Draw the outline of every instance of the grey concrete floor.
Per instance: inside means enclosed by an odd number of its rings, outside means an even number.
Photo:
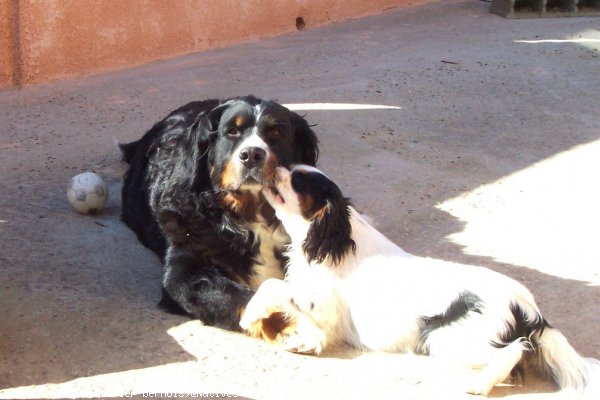
[[[577,349],[586,356],[600,357],[600,276],[598,186],[600,171],[600,18],[568,18],[509,20],[488,13],[489,3],[472,0],[451,0],[188,56],[125,71],[0,92],[0,397],[113,397],[150,392],[224,392],[257,399],[294,398],[472,398],[458,390],[456,371],[424,359],[395,355],[364,354],[337,348],[319,358],[289,354],[245,336],[202,326],[199,322],[163,313],[154,306],[160,297],[160,263],[119,220],[121,177],[125,167],[115,153],[111,140],[132,141],[173,108],[192,100],[252,93],[287,103],[342,103],[397,106],[401,109],[304,111],[320,137],[323,148],[319,166],[337,181],[359,209],[371,215],[382,231],[412,253],[490,267],[520,280],[532,290],[549,321],[562,330]],[[98,216],[81,216],[72,211],[64,195],[69,178],[86,169],[100,173],[111,187],[107,210]],[[497,387],[491,397],[540,398],[553,387],[534,377],[523,386]]]

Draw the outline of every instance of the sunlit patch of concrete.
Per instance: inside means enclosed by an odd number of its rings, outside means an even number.
[[[588,30],[572,35],[566,37],[562,39],[547,39],[525,40],[515,40],[514,43],[537,44],[549,43],[560,44],[564,43],[577,44],[587,48],[600,51],[600,31],[591,29],[593,30]]]
[[[392,109],[397,110],[402,108],[398,106],[368,104],[342,103],[320,103],[317,102],[313,103],[296,103],[284,104],[284,106],[293,111],[301,111],[324,110],[369,110],[388,109]]]
[[[593,285],[600,285],[600,140],[577,146],[502,178],[495,182],[481,186],[472,191],[439,204],[438,208],[451,214],[465,223],[464,230],[447,237],[453,242],[464,246],[465,252],[474,255],[491,257],[498,261],[531,268],[554,276],[583,281]]]

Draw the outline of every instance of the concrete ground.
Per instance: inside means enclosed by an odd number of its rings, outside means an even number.
[[[518,279],[530,288],[552,325],[561,329],[582,355],[600,358],[600,248],[598,244],[600,151],[600,19],[568,18],[509,20],[488,13],[489,3],[472,0],[450,0],[311,30],[161,62],[126,71],[0,92],[0,383],[0,398],[115,397],[139,394],[222,392],[255,399],[313,398],[473,399],[459,390],[461,373],[430,359],[333,349],[320,358],[289,354],[245,336],[202,326],[199,322],[161,312],[155,306],[160,294],[160,263],[119,220],[121,177],[125,168],[114,151],[111,140],[132,141],[173,108],[192,100],[252,93],[288,103],[341,103],[396,106],[400,109],[331,110],[326,106],[303,112],[316,129],[322,144],[320,167],[336,180],[359,209],[371,215],[384,232],[414,254],[487,266]],[[64,195],[70,177],[86,169],[100,173],[111,187],[107,210],[98,216],[81,216],[72,211]],[[533,376],[522,386],[499,386],[490,397],[553,398],[551,385]]]

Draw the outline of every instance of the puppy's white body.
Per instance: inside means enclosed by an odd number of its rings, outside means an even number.
[[[352,237],[357,244],[355,254],[344,259],[343,265],[333,267],[328,259],[323,263],[308,263],[302,251],[302,243],[292,243],[287,254],[289,261],[285,280],[305,292],[305,296],[325,310],[319,313],[313,313],[314,317],[323,316],[319,324],[329,330],[349,327],[352,331],[330,336],[331,339],[350,339],[352,344],[375,350],[399,352],[412,352],[418,345],[420,326],[419,317],[442,314],[461,292],[468,291],[478,294],[485,303],[487,309],[509,310],[510,299],[498,297],[498,293],[511,293],[528,305],[534,320],[537,307],[530,292],[516,281],[485,268],[457,264],[435,259],[416,257],[404,251],[375,229],[353,209],[351,211]],[[503,314],[491,313],[496,316],[483,324],[480,320],[473,324],[478,327],[475,337],[481,336],[481,330],[489,330],[484,343],[486,350],[490,347],[487,339],[493,337],[492,333],[504,329],[505,321],[511,317]],[[450,338],[440,334],[445,340],[438,340],[440,346],[435,345],[436,353],[456,352],[458,343],[442,343]],[[335,297],[325,301],[315,301],[329,293],[335,293]],[[471,348],[477,343],[468,341]],[[331,300],[342,304],[333,305]],[[348,318],[353,324],[346,323]]]
[[[505,380],[516,366],[532,353],[537,353],[536,364],[552,376],[562,390],[582,391],[589,381],[590,363],[578,355],[559,331],[549,326],[543,318],[530,291],[517,281],[489,269],[414,256],[404,251],[372,226],[352,207],[348,207],[351,236],[356,248],[346,252],[337,263],[332,255],[316,261],[307,256],[305,247],[312,221],[305,218],[297,196],[290,186],[290,172],[280,172],[280,183],[276,186],[283,200],[267,195],[292,240],[287,253],[289,259],[285,282],[272,280],[257,292],[242,319],[241,326],[246,329],[264,313],[264,304],[277,296],[278,308],[298,321],[296,341],[307,340],[304,344],[295,343],[291,349],[317,353],[330,344],[337,342],[346,342],[358,347],[374,350],[423,354],[441,357],[458,364],[476,369],[476,373],[465,390],[472,393],[486,394],[497,384]]]

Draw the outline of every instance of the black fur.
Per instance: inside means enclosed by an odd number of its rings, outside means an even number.
[[[278,222],[273,217],[273,211],[257,198],[258,191],[246,191],[247,184],[259,185],[268,183],[268,177],[262,169],[242,170],[237,183],[228,181],[228,187],[223,187],[224,171],[239,143],[255,131],[267,143],[277,163],[286,167],[299,163],[314,165],[318,156],[317,138],[303,118],[274,102],[248,96],[225,100],[209,100],[192,102],[174,111],[155,125],[140,139],[132,143],[120,145],[124,160],[131,164],[125,175],[122,196],[122,220],[135,232],[142,243],[156,253],[164,262],[163,295],[160,305],[171,311],[182,311],[209,324],[238,331],[239,314],[254,293],[248,282],[254,273],[253,267],[260,261],[258,250],[260,244],[252,227],[258,221],[266,221],[272,229]],[[245,118],[243,126],[234,121],[242,113]],[[261,112],[259,119],[256,106],[260,106]]]
[[[540,344],[539,339],[545,328],[551,328],[550,324],[539,314],[532,320],[528,320],[527,316],[518,304],[512,302],[510,309],[514,319],[514,323],[508,323],[505,331],[499,335],[498,340],[491,340],[491,345],[497,348],[502,348],[515,341],[521,338],[527,338],[530,346],[530,350],[531,354],[524,358],[515,366],[511,372],[511,379],[518,383],[519,379],[524,385],[525,381],[525,366],[532,356],[540,356],[539,352]],[[539,369],[539,361],[532,365]]]
[[[507,323],[507,329],[499,337],[497,341],[492,341],[491,343],[494,347],[501,348],[505,347],[509,344],[520,338],[528,338],[533,347],[532,350],[536,350],[538,346],[538,339],[546,327],[550,328],[550,324],[539,314],[532,320],[528,320],[527,316],[518,304],[514,303],[509,306],[514,319],[514,323]]]
[[[304,198],[303,203],[306,208],[302,211],[306,217],[312,221],[303,246],[303,250],[309,262],[323,262],[326,257],[330,256],[334,265],[338,264],[349,250],[355,252],[356,244],[351,237],[352,233],[350,221],[350,200],[344,197],[337,185],[322,174],[316,172],[294,171],[291,178],[292,189]]]
[[[427,347],[427,339],[430,333],[445,326],[447,326],[464,318],[471,312],[481,313],[482,299],[474,293],[468,291],[464,291],[458,295],[456,299],[451,302],[445,312],[431,316],[425,316],[421,317],[422,323],[419,338],[419,342],[415,351],[418,354],[429,355],[429,350]]]

